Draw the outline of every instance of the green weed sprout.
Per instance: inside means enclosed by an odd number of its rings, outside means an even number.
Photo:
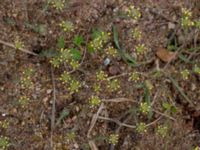
[[[128,81],[132,81],[136,82],[140,80],[140,78],[139,73],[135,71],[136,72],[132,72],[128,80]]]
[[[89,105],[92,107],[96,107],[100,105],[101,103],[101,99],[97,96],[91,96],[91,98],[89,100]]]
[[[6,129],[9,127],[9,121],[7,120],[2,120],[4,121],[0,121],[0,126],[1,128]]]
[[[21,82],[22,89],[23,88],[30,88],[33,84],[32,80],[31,79],[32,75],[33,77],[34,71],[32,68],[28,68],[26,69],[21,73],[23,74],[20,82]]]
[[[115,145],[118,143],[119,139],[119,135],[117,134],[111,134],[109,137],[109,143]]]
[[[194,72],[200,75],[200,67],[199,67],[196,65],[195,64],[194,71]]]
[[[52,7],[56,9],[57,10],[62,11],[65,5],[65,0],[52,0],[49,2],[52,6]]]
[[[132,35],[135,40],[141,40],[142,36],[142,32],[138,29],[140,28],[136,28],[131,31]]]
[[[7,150],[10,145],[9,138],[8,137],[0,136],[0,149],[3,150]]]
[[[147,131],[146,124],[143,122],[141,122],[137,124],[136,127],[136,131],[139,133],[146,133]]]
[[[127,10],[127,15],[136,21],[138,21],[141,17],[141,13],[139,8],[137,8],[133,5],[131,5]]]
[[[108,80],[108,85],[107,86],[108,90],[111,90],[109,91],[114,92],[120,89],[120,83],[118,79],[113,79],[115,80]]]
[[[73,23],[69,21],[63,21],[58,25],[64,30],[62,31],[69,32],[74,31],[75,28]]]
[[[188,80],[190,73],[188,69],[183,69],[185,70],[181,71],[182,78],[185,80]]]
[[[19,103],[22,107],[22,108],[26,107],[30,100],[27,96],[21,96],[19,99]]]
[[[117,51],[113,46],[109,46],[108,49],[107,47],[105,51],[108,56],[115,57],[117,56]]]
[[[168,131],[168,127],[164,125],[159,125],[156,130],[156,134],[164,138],[165,137],[167,136]]]
[[[138,44],[135,48],[137,55],[141,55],[144,54],[147,49],[144,44]]]
[[[18,38],[14,41],[14,45],[16,49],[20,49],[24,47],[24,45],[22,41],[21,42]]]
[[[187,29],[195,24],[194,23],[191,19],[192,17],[192,12],[188,9],[184,8],[182,8],[181,12],[182,10],[181,24],[181,26],[185,29]]]
[[[143,102],[145,103],[140,103],[140,111],[144,114],[148,114],[149,113],[151,108],[148,104],[147,102]]]
[[[198,146],[197,146],[192,150],[200,150],[200,147]]]
[[[97,81],[101,81],[99,82],[104,81],[106,80],[108,76],[104,71],[101,70],[96,73],[96,77]]]

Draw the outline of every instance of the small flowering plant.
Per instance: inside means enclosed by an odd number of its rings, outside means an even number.
[[[147,102],[143,102],[145,103],[140,103],[140,111],[144,114],[148,114],[149,113],[151,108]]]
[[[22,75],[20,83],[23,89],[24,88],[28,88],[32,87],[33,83],[32,81],[32,77],[34,74],[34,70],[32,68],[29,68],[25,69],[22,73]]]
[[[188,29],[190,27],[194,26],[194,22],[192,20],[192,13],[189,9],[183,8],[182,8],[181,12],[182,10],[181,24],[184,29]]]
[[[117,134],[112,134],[110,135],[108,140],[110,144],[116,145],[118,143],[119,139],[119,135]]]
[[[90,52],[94,52],[102,49],[104,45],[105,44],[110,40],[110,36],[111,34],[109,32],[107,33],[103,31],[94,31],[93,35],[93,39],[89,42],[88,47],[88,48]]]
[[[138,72],[136,71],[135,71],[131,73],[129,77],[128,81],[132,81],[136,82],[140,80],[140,76]]]
[[[119,90],[120,88],[120,83],[118,79],[114,79],[112,80],[108,80],[107,87],[108,90],[112,92],[115,92]]]
[[[96,107],[100,105],[101,103],[101,99],[97,96],[91,96],[89,100],[89,105],[92,107]]]
[[[116,50],[113,46],[109,46],[109,47],[105,49],[105,51],[107,55],[112,57],[116,57],[118,53],[117,52],[117,48]]]
[[[3,150],[7,150],[10,145],[9,138],[4,136],[0,136],[0,149]]]
[[[181,71],[181,75],[184,80],[188,80],[190,73],[188,69],[185,69]]]
[[[143,122],[141,122],[137,124],[136,127],[136,131],[140,133],[146,133],[147,131],[146,124]]]
[[[136,53],[137,55],[141,55],[145,53],[147,49],[145,45],[143,44],[138,44],[135,48]]]
[[[20,38],[17,38],[16,40],[15,38],[14,45],[16,49],[20,49],[24,47],[24,43],[23,42],[18,39]]]
[[[134,28],[131,32],[134,39],[140,41],[142,37],[142,33],[138,27],[136,28]]]
[[[75,30],[74,24],[72,22],[68,21],[62,21],[59,25],[62,29],[64,32],[70,32]]]
[[[133,5],[129,6],[126,12],[127,12],[127,15],[136,21],[138,21],[141,17],[141,13],[139,8],[137,8]]]
[[[156,130],[156,134],[164,138],[165,137],[167,136],[168,131],[168,127],[165,125],[159,125]]]
[[[18,101],[21,107],[23,108],[27,106],[30,100],[27,96],[22,96],[18,99],[20,100]]]
[[[64,8],[65,4],[65,0],[52,0],[48,3],[52,4],[50,5],[57,10],[62,11]]]

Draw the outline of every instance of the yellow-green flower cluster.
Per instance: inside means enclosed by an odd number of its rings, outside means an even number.
[[[139,122],[141,123],[138,123],[136,127],[136,131],[140,133],[144,133],[147,132],[146,124],[143,122]]]
[[[30,88],[33,84],[32,79],[31,81],[32,74],[33,76],[34,70],[32,68],[29,68],[25,69],[22,73],[22,77],[20,82],[23,89],[24,88]]]
[[[156,134],[164,138],[164,136],[165,138],[168,132],[168,127],[164,125],[160,125],[157,127]]]
[[[56,9],[57,10],[61,10],[59,11],[63,10],[63,9],[65,5],[65,0],[52,0],[49,2],[52,6],[52,7]]]
[[[2,120],[4,121],[0,121],[0,127],[6,129],[9,127],[9,121],[7,120]]]
[[[106,54],[110,56],[115,57],[117,56],[117,50],[112,46],[108,46],[110,47],[106,48],[105,53],[106,51]]]
[[[112,92],[118,91],[120,88],[120,83],[118,79],[114,79],[112,80],[108,80],[107,86],[108,90],[110,90]]]
[[[136,72],[132,72],[128,80],[129,81],[135,81],[136,82],[140,80],[140,78],[139,73],[135,71]]]
[[[10,145],[9,138],[8,137],[0,136],[0,149],[3,150],[7,150]]]
[[[189,77],[190,73],[188,69],[183,69],[185,70],[181,71],[182,78],[185,80],[187,80]]]
[[[75,28],[73,23],[69,21],[63,21],[58,25],[64,30],[62,31],[69,32],[74,31]]]
[[[132,5],[128,7],[127,11],[127,15],[133,19],[137,21],[141,18],[141,13],[139,8],[137,8],[133,5]]]
[[[14,45],[16,49],[20,49],[24,47],[23,41],[22,43],[18,38],[14,41]]]
[[[141,55],[144,54],[147,49],[144,44],[138,44],[135,48],[137,55]]]
[[[97,81],[103,81],[107,80],[108,75],[103,71],[101,70],[96,73],[96,77]]]
[[[94,51],[96,51],[102,49],[104,44],[108,42],[110,38],[110,33],[106,33],[102,31],[98,36],[99,37],[94,38],[93,40],[89,42],[89,48],[93,50]]]
[[[181,23],[182,27],[187,29],[188,28],[192,26],[194,26],[194,22],[192,20],[192,12],[188,9],[184,8],[183,7],[181,11],[182,11]]]
[[[73,141],[76,137],[76,135],[74,131],[70,131],[72,132],[67,133],[66,138],[68,141]]]
[[[147,102],[143,102],[145,103],[140,103],[140,111],[144,114],[148,114],[151,108]]]
[[[73,59],[72,53],[71,53],[70,49],[67,49],[61,48],[58,55],[54,57],[50,60],[50,62],[53,66],[53,67],[57,68],[63,63],[69,63],[69,64],[73,70],[75,70],[80,66],[79,61]]]
[[[91,96],[91,98],[89,100],[89,104],[91,107],[95,107],[100,105],[101,103],[101,99],[97,96]]]
[[[21,96],[19,99],[19,105],[20,103],[21,107],[25,108],[23,107],[26,107],[30,100],[27,96]]]
[[[81,88],[81,83],[78,81],[74,79],[70,76],[68,72],[64,71],[61,75],[59,79],[61,80],[63,84],[67,84],[68,86],[68,88],[67,88],[70,93],[71,94],[79,92],[80,86]]]
[[[74,70],[78,69],[80,65],[79,62],[73,59],[70,61],[70,64],[73,70]]]
[[[70,93],[71,94],[79,92],[80,86],[81,88],[81,83],[79,81],[75,80],[71,80],[69,83],[69,85],[68,89]]]
[[[148,80],[146,80],[145,83],[146,88],[150,91],[153,90],[154,87],[152,83]]]
[[[72,80],[71,76],[70,75],[67,71],[64,71],[61,75],[59,79],[61,80],[63,84],[68,83]]]
[[[132,35],[135,40],[141,40],[142,36],[142,33],[138,27],[135,28],[131,31]]]
[[[119,135],[117,134],[111,134],[109,137],[109,143],[115,145],[118,143],[119,139]]]
[[[101,87],[100,84],[95,83],[93,87],[94,91],[97,93],[99,93],[101,91]]]

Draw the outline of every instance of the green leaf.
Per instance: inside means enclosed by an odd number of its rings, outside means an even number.
[[[65,41],[63,36],[60,36],[57,43],[57,47],[60,49],[65,47]]]
[[[72,59],[77,60],[77,61],[81,59],[81,52],[74,48],[71,48],[70,50],[72,57]]]
[[[118,53],[126,63],[132,66],[136,66],[137,64],[137,63],[133,57],[129,54],[124,51],[126,50],[122,50],[120,47],[118,36],[118,34],[117,30],[115,26],[113,26],[113,33],[114,43],[117,49]]]
[[[148,87],[145,82],[144,91],[144,98],[146,103],[150,106],[151,106],[151,103],[150,92]],[[153,112],[151,108],[148,114],[148,119],[150,120],[152,118],[153,114]]]
[[[92,32],[92,38],[93,40],[101,36],[101,30],[97,28],[94,28]]]
[[[84,38],[82,36],[78,35],[77,34],[74,38],[73,42],[76,46],[80,47],[78,46],[82,46],[80,45],[84,42]]]
[[[170,79],[172,83],[183,97],[190,105],[191,103],[191,106],[195,106],[194,105],[193,103],[183,91],[183,89],[179,86],[177,81],[171,77],[168,78]]]
[[[163,108],[167,110],[170,110],[172,106],[170,106],[172,105],[166,102],[165,102],[163,103],[162,104]]]
[[[44,57],[45,57],[49,58],[54,57],[59,55],[58,51],[56,51],[52,49],[47,49],[49,50],[42,50],[39,54],[39,56]]]
[[[60,124],[63,119],[68,116],[70,112],[69,109],[63,109],[62,112],[61,112],[57,122],[56,121],[56,125]]]
[[[195,62],[190,61],[182,54],[181,54],[177,57],[180,57],[178,58],[187,63],[189,63],[193,64]]]

